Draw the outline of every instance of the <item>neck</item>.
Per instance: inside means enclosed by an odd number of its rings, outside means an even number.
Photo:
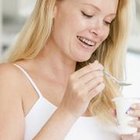
[[[75,61],[71,60],[65,56],[62,52],[57,49],[50,44],[47,44],[44,48],[39,54],[36,58],[35,60],[37,61],[38,66],[40,65],[41,72],[45,73],[50,77],[53,79],[62,83],[66,83],[70,75],[71,74],[75,71],[76,63]],[[41,68],[42,65],[42,70]]]

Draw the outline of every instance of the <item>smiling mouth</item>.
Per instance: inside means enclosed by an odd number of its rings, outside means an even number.
[[[96,45],[96,42],[95,42],[84,37],[78,36],[76,37],[78,38],[80,42],[89,47],[92,47]]]

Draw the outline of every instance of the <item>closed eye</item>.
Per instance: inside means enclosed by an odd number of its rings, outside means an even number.
[[[92,18],[94,16],[92,15],[86,14],[85,12],[81,11],[82,15],[88,18]]]
[[[112,23],[115,19],[116,18],[113,19],[110,21],[111,20],[107,21],[108,20],[104,21],[104,24],[109,25],[113,24]]]
[[[112,22],[104,21],[105,26],[106,25],[110,25],[111,23]]]

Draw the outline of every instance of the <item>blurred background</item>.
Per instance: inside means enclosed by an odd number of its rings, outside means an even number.
[[[35,4],[35,0],[0,0],[0,59],[6,51],[11,45],[15,39],[20,30],[24,24],[26,20],[29,16]],[[137,97],[135,96],[140,97],[140,0],[131,0],[134,1],[133,12],[133,21],[131,35],[128,41],[128,48],[126,64],[127,80],[131,82],[132,82],[133,85],[129,87],[125,87],[123,91],[123,94],[126,96]]]

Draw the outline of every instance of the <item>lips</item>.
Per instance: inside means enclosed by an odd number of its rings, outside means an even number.
[[[87,38],[81,36],[77,36],[78,40],[85,45],[89,47],[92,47],[96,45],[96,41],[95,43],[94,41]]]

